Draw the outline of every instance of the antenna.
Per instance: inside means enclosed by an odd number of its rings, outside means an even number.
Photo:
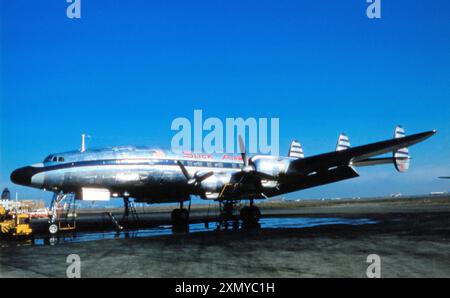
[[[86,136],[85,134],[81,134],[81,150],[79,151],[84,152],[85,152],[85,136]]]

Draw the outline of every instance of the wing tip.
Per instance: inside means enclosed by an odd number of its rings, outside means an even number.
[[[430,137],[436,134],[437,132],[437,130],[436,129],[432,129],[434,130],[427,131],[420,133],[418,133],[427,136],[425,137]]]

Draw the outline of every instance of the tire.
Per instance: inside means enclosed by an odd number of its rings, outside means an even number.
[[[240,216],[242,220],[247,220],[249,217],[250,211],[250,207],[246,206],[244,206],[240,211]]]
[[[52,224],[49,226],[49,230],[50,234],[55,235],[58,231],[58,226],[56,224]]]
[[[261,213],[259,208],[255,206],[251,206],[250,208],[249,206],[250,210],[251,218],[257,222],[261,217]]]
[[[187,223],[189,219],[189,212],[185,209],[181,209],[180,214],[180,220]]]
[[[176,233],[185,233],[189,231],[189,212],[185,209],[174,209],[172,212],[171,216],[172,224],[172,231]]]
[[[242,208],[240,213],[243,224],[243,228],[247,228],[256,226],[260,225],[258,223],[261,216],[261,214],[259,208],[255,206],[246,206]]]
[[[181,209],[174,209],[171,214],[171,218],[172,222],[176,222],[178,221],[180,217]]]
[[[172,223],[177,224],[188,224],[189,218],[189,212],[185,209],[174,209],[171,214],[171,217]]]
[[[258,221],[260,219],[261,215],[261,213],[258,207],[254,206],[246,206],[241,209],[240,214],[241,218],[247,220],[254,220]]]

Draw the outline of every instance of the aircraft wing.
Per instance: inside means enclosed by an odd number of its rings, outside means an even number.
[[[302,175],[314,172],[320,173],[327,172],[336,167],[352,165],[352,162],[364,161],[369,159],[371,157],[387,153],[416,144],[430,137],[437,132],[434,130],[407,136],[401,138],[391,139],[383,141],[355,147],[340,151],[336,151],[299,159],[292,161],[287,174],[297,174]]]

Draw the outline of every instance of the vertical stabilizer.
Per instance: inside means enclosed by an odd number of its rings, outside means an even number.
[[[409,151],[407,147],[393,151],[394,162],[395,168],[400,172],[404,172],[408,170],[410,165],[410,160]],[[405,131],[403,127],[399,125],[395,128],[394,137],[395,139],[405,137]]]
[[[338,141],[336,147],[336,151],[340,151],[345,150],[350,148],[350,144],[349,139],[347,135],[343,133],[342,132],[339,136]]]
[[[294,140],[295,141],[292,141],[288,154],[289,157],[298,158],[304,158],[304,155],[302,145],[298,141]]]

